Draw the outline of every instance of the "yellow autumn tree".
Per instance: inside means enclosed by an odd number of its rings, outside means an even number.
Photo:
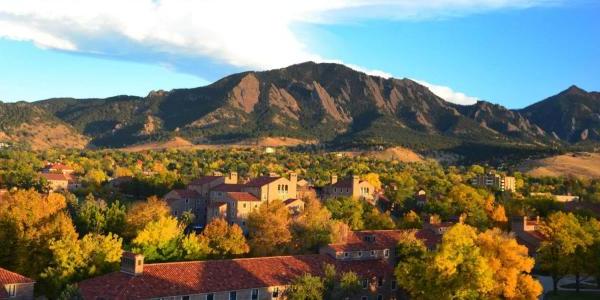
[[[176,218],[172,217],[163,217],[158,220],[150,222],[139,232],[137,236],[132,242],[133,252],[142,253],[148,261],[163,261],[172,260],[180,257],[181,255],[179,244],[180,240],[183,236],[183,229],[179,224]]]
[[[131,239],[135,237],[139,231],[143,229],[149,222],[157,221],[162,218],[170,216],[170,209],[166,203],[155,196],[151,196],[145,201],[140,201],[133,204],[126,213],[126,223],[124,235],[125,239]]]
[[[382,185],[378,174],[374,173],[369,173],[365,175],[364,174],[363,179],[373,185],[376,190],[377,190],[381,189]]]
[[[282,201],[276,200],[277,201],[266,202],[260,205],[258,209],[251,212],[248,217],[249,244],[254,255],[263,256],[281,254],[285,253],[289,248],[292,236],[289,228],[290,218],[288,208],[284,205]]]
[[[207,245],[210,256],[217,258],[233,257],[250,252],[249,248],[242,230],[237,224],[229,225],[224,219],[218,218],[220,219],[215,219],[208,224],[202,233],[200,237]]]
[[[534,259],[528,256],[528,249],[521,245],[519,245],[513,237],[497,228],[480,233],[477,237],[477,244],[480,248],[481,254],[485,258],[494,275],[494,286],[490,294],[493,298],[510,299],[529,299],[533,300],[538,298],[542,291],[542,285],[529,274],[534,266]]]

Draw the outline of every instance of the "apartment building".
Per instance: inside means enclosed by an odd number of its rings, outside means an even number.
[[[2,287],[0,290],[0,299],[30,300],[34,300],[34,289],[35,281],[17,273],[6,270],[7,269],[0,268],[0,284]]]
[[[360,198],[365,200],[370,201],[374,200],[376,192],[374,186],[367,181],[361,180],[359,176],[355,175],[351,177],[340,180],[339,181],[337,175],[332,175],[331,178],[330,184],[323,187],[324,198],[347,197]]]
[[[125,252],[122,258],[121,271],[107,274],[80,282],[79,287],[82,297],[87,300],[136,299],[207,300],[263,300],[286,299],[285,292],[294,279],[304,274],[324,277],[324,269],[327,264],[333,265],[339,274],[350,271],[355,272],[358,276],[363,289],[349,300],[390,300],[401,299],[402,294],[397,285],[394,274],[395,258],[395,247],[406,231],[400,230],[351,231],[343,242],[322,247],[320,254],[200,261],[145,264],[143,256]],[[432,250],[442,238],[432,231],[424,229],[415,231],[415,235],[423,241]]]
[[[472,179],[471,182],[472,185],[478,187],[490,187],[500,191],[506,191],[513,192],[516,190],[515,183],[515,177],[505,176],[498,174],[492,173],[483,175],[479,175]]]

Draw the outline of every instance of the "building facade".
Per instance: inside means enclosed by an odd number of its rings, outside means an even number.
[[[34,298],[34,289],[35,281],[22,275],[0,268],[0,285],[2,285],[2,289],[0,289],[0,299],[33,300]]]
[[[500,191],[505,191],[512,192],[516,191],[515,181],[515,177],[508,176],[504,176],[499,174],[489,173],[490,174],[479,175],[472,179],[471,182],[472,185],[478,187],[490,187]]]
[[[373,201],[375,197],[376,192],[374,186],[367,181],[361,180],[359,176],[355,175],[349,178],[338,180],[338,176],[332,174],[330,184],[323,187],[324,198],[349,197],[363,199],[369,201]]]

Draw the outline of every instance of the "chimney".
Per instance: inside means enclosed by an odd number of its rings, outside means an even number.
[[[227,184],[228,183],[233,184],[237,184],[238,182],[238,173],[236,172],[230,172],[228,180]]]
[[[131,252],[123,251],[121,259],[121,266],[120,271],[127,274],[134,275],[138,275],[143,273],[144,263],[144,256],[141,254],[136,254]]]
[[[297,174],[294,172],[292,172],[288,175],[290,176],[290,180],[291,186],[297,186]]]
[[[331,176],[331,184],[333,184],[337,183],[338,179],[337,175],[333,174]]]
[[[221,172],[217,171],[214,171],[213,174],[213,176],[223,176]]]
[[[353,187],[359,186],[358,185],[360,181],[360,180],[359,176],[355,175],[352,176],[352,181]]]

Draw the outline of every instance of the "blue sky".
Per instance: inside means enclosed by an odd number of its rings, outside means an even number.
[[[308,60],[341,62],[369,73],[420,80],[448,102],[468,103],[481,98],[513,108],[520,108],[554,94],[574,84],[588,90],[600,90],[600,5],[599,1],[519,0],[445,0],[427,1],[397,0],[365,1],[335,0],[325,4],[318,1],[277,1],[246,7],[244,2],[228,3],[207,1],[199,4],[181,0],[134,0],[126,2],[88,0],[84,6],[73,0],[21,0],[18,4],[0,2],[0,98],[4,101],[30,101],[62,96],[83,97],[104,97],[121,94],[145,95],[151,90],[202,86],[232,72],[274,68]]]

